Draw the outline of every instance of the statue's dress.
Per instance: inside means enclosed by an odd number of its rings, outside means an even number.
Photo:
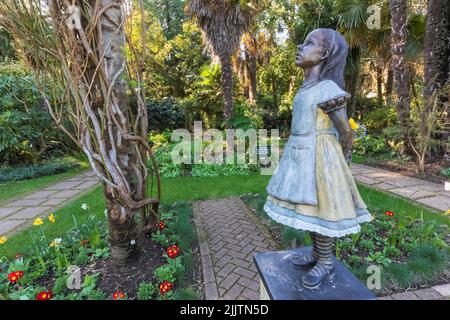
[[[360,231],[360,223],[371,221],[371,215],[368,210],[358,191],[338,140],[337,133],[329,116],[318,106],[333,100],[346,98],[350,95],[330,80],[324,80],[312,86],[299,90],[294,100],[293,115],[290,135],[279,164],[270,180],[267,188],[268,196],[264,209],[273,220],[296,229],[301,229],[315,232],[330,237],[340,237]]]

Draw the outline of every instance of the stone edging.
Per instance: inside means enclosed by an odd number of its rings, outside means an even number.
[[[211,257],[209,247],[207,241],[207,236],[204,230],[200,214],[198,202],[194,201],[192,203],[192,209],[198,238],[201,257],[202,265],[202,271],[204,280],[204,284],[205,300],[218,300],[219,298],[217,286]]]

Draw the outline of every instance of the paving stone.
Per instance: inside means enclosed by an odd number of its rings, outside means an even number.
[[[25,223],[27,221],[23,220],[1,220],[0,223],[0,235],[4,235],[12,231],[19,226]]]
[[[438,293],[444,297],[450,297],[450,284],[443,284],[445,285],[440,285],[432,287],[432,289],[433,289],[438,292]]]
[[[450,207],[450,199],[449,197],[441,196],[435,196],[437,197],[425,198],[417,200],[419,202],[442,211],[447,211]]]
[[[233,285],[223,297],[224,300],[236,300],[240,297],[239,296],[244,289],[244,287],[237,283]],[[241,298],[242,300],[242,297]]]
[[[356,181],[361,182],[366,184],[371,185],[378,183],[378,181],[376,181],[372,178],[370,178],[363,176],[356,176],[355,179]]]
[[[37,206],[44,202],[47,199],[43,198],[38,198],[34,199],[21,199],[10,202],[6,205],[9,207],[22,207]]]
[[[52,198],[71,198],[81,193],[83,191],[79,190],[62,190],[52,195]]]
[[[260,296],[260,295],[258,291],[254,291],[250,289],[246,288],[245,288],[241,294],[241,296],[249,300],[259,300]]]
[[[15,213],[8,218],[12,219],[29,219],[34,218],[52,209],[52,207],[46,206],[44,207],[33,207],[25,208]]]
[[[392,298],[395,300],[419,300],[419,297],[414,294],[414,292],[402,292],[404,293],[400,293],[392,295]]]
[[[39,199],[48,198],[53,194],[57,192],[56,190],[42,190],[38,191],[28,195],[22,199]]]
[[[398,195],[411,199],[415,200],[420,198],[431,197],[435,195],[434,193],[422,190],[417,188],[411,187],[407,187],[403,188],[398,188],[390,189],[389,191]]]
[[[219,285],[221,287],[227,290],[229,290],[233,285],[240,277],[238,274],[234,273],[230,273]]]
[[[0,207],[0,219],[6,217],[10,215],[16,211],[21,209],[22,208],[12,207],[14,208],[8,207],[4,207],[6,208]]]
[[[87,181],[75,187],[75,189],[88,189],[92,188],[92,187],[100,184],[100,182],[98,181]]]
[[[437,300],[443,297],[442,296],[439,292],[438,292],[433,289],[421,289],[423,290],[418,290],[414,292],[421,300]]]
[[[61,190],[72,189],[84,182],[81,181],[62,181],[64,182],[60,182],[46,188],[48,190]]]
[[[394,189],[399,187],[393,185],[388,182],[384,182],[380,183],[372,186],[375,188],[382,190],[389,190]]]
[[[65,198],[51,198],[42,203],[41,205],[46,206],[51,206],[49,205],[57,206],[68,200]]]

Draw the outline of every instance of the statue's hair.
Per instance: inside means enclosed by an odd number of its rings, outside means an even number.
[[[325,46],[330,49],[330,53],[325,62],[320,73],[320,80],[330,80],[334,81],[337,85],[343,89],[345,89],[344,80],[344,70],[346,65],[346,61],[348,53],[348,46],[343,36],[338,32],[331,29],[321,28],[313,31],[313,32],[318,31],[325,33]]]

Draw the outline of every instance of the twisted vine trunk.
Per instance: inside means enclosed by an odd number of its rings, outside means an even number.
[[[397,103],[397,115],[403,140],[407,146],[409,139],[409,131],[410,103],[408,79],[408,71],[406,59],[407,24],[407,5],[406,0],[390,0],[390,6],[392,30],[391,37],[392,65],[396,86],[398,102]]]

